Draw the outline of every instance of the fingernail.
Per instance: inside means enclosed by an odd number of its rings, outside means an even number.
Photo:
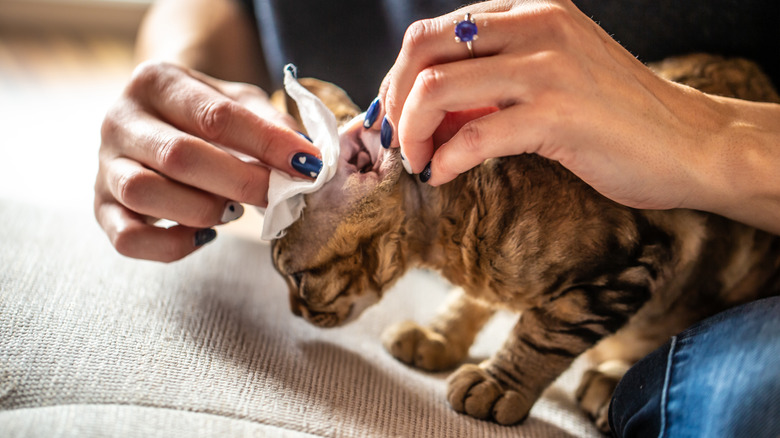
[[[296,131],[298,134],[307,140],[311,143],[313,143],[313,140],[308,136],[302,132],[298,131]]]
[[[297,68],[294,64],[290,63],[291,64],[288,64],[284,67],[285,71],[289,71],[293,76],[293,77],[297,78],[298,76]]]
[[[419,178],[421,182],[425,183],[430,179],[431,175],[431,163],[429,162],[425,167],[421,173],[419,174]]]
[[[379,96],[372,101],[372,102],[368,108],[365,116],[363,126],[367,129],[371,127],[375,122],[379,114],[381,106]]]
[[[240,203],[229,201],[226,205],[221,218],[222,223],[225,223],[233,221],[239,218],[243,215],[244,211],[243,207]]]
[[[322,161],[313,155],[305,153],[298,153],[293,156],[291,164],[293,168],[302,174],[310,177],[315,178],[319,175],[323,165]]]
[[[217,234],[215,230],[210,228],[205,228],[207,229],[202,229],[196,232],[194,236],[194,246],[199,247],[204,245],[210,242],[216,238]]]
[[[411,166],[411,165],[408,160],[407,160],[402,148],[401,152],[401,156],[402,164],[407,173],[411,175],[413,172]]]
[[[384,117],[382,122],[380,134],[380,138],[381,144],[385,149],[389,148],[392,141],[393,133],[393,129],[387,117]]]

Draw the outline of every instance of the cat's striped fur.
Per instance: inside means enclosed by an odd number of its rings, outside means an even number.
[[[644,211],[624,207],[606,199],[558,164],[531,154],[490,160],[440,188],[432,188],[401,171],[398,152],[385,156],[389,171],[369,190],[359,184],[344,184],[343,201],[337,205],[318,203],[317,194],[310,195],[304,215],[273,247],[274,263],[289,283],[293,310],[320,326],[336,326],[355,314],[364,300],[375,301],[410,267],[424,267],[437,270],[457,288],[446,309],[426,328],[407,321],[389,329],[382,339],[390,352],[401,361],[432,371],[454,367],[466,357],[472,341],[496,308],[505,308],[522,314],[501,350],[479,365],[463,365],[450,377],[447,398],[456,411],[510,425],[523,420],[543,390],[581,354],[590,349],[597,363],[607,362],[622,370],[692,323],[731,306],[778,293],[780,281],[780,238],[715,215],[688,210]],[[780,101],[768,81],[751,62],[700,55],[670,60],[658,66],[660,73],[712,92],[746,99]],[[586,373],[577,397],[602,428],[606,426],[606,407],[619,374],[603,368]]]

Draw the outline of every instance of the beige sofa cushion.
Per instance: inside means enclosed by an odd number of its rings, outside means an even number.
[[[574,369],[548,390],[523,426],[503,427],[454,413],[445,401],[445,373],[423,373],[395,361],[381,347],[379,336],[385,326],[403,319],[428,320],[448,288],[435,274],[419,271],[409,274],[378,304],[350,326],[327,330],[314,328],[288,312],[285,284],[272,268],[267,243],[224,234],[190,258],[168,265],[127,259],[115,253],[87,209],[54,210],[0,198],[0,410],[0,435],[13,437],[92,436],[152,437],[200,436],[455,437],[490,436],[566,437],[600,435],[577,408],[571,395],[578,373]],[[475,360],[486,357],[500,345],[514,317],[501,314],[480,337],[471,352]]]

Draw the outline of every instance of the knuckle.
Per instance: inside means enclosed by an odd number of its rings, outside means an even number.
[[[175,135],[159,141],[155,150],[155,160],[158,164],[161,171],[170,175],[184,175],[190,167],[191,155],[190,151],[191,149],[190,141],[185,136]]]
[[[445,175],[456,175],[459,173],[456,165],[455,167],[454,159],[451,154],[443,154],[435,154],[432,160],[432,167],[436,166],[435,167],[436,174]]]
[[[479,124],[473,122],[469,122],[462,127],[460,131],[461,132],[462,144],[460,147],[463,151],[464,154],[475,155],[480,155],[482,147],[483,134]]]
[[[143,170],[139,169],[126,172],[117,178],[116,189],[117,199],[124,205],[132,209],[140,205],[143,201],[149,185],[149,179]]]
[[[407,54],[411,57],[411,53],[417,48],[424,44],[425,41],[432,36],[435,31],[435,27],[432,20],[428,19],[415,21],[408,27],[404,35],[402,48],[406,52],[411,52]]]
[[[189,253],[183,249],[183,245],[177,240],[168,238],[160,239],[154,239],[153,249],[149,244],[150,238],[143,226],[135,223],[131,223],[116,229],[109,236],[110,242],[117,252],[126,257],[170,263],[181,259]]]
[[[235,188],[236,201],[247,203],[254,205],[260,205],[266,195],[263,191],[263,184],[260,176],[254,172],[246,172],[242,177],[236,179],[237,185]]]
[[[118,120],[118,116],[112,107],[106,114],[102,122],[100,131],[102,144],[106,144],[109,143],[119,135],[122,125]]]
[[[138,243],[139,239],[138,232],[139,231],[137,227],[127,226],[115,230],[110,237],[110,240],[116,251],[122,255],[128,257],[137,258],[139,257],[138,250]]]
[[[213,139],[218,139],[224,133],[229,120],[235,112],[235,104],[227,100],[221,100],[204,103],[196,112],[196,123],[200,131],[206,138]]]
[[[417,82],[416,87],[423,96],[430,97],[435,96],[442,87],[445,77],[439,69],[432,67],[428,67],[420,72],[416,80]]]
[[[162,79],[167,69],[171,68],[171,65],[160,61],[144,61],[137,66],[133,71],[126,92],[128,94],[134,95],[159,83]]]
[[[565,6],[558,4],[548,4],[539,15],[541,25],[540,29],[546,29],[545,35],[548,41],[569,42],[580,40],[582,36],[578,29],[578,22],[571,12]]]

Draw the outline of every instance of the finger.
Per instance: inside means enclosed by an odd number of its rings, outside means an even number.
[[[186,227],[180,225],[165,229],[148,224],[143,216],[137,214],[117,203],[97,203],[95,212],[97,220],[106,233],[115,249],[122,255],[133,258],[164,262],[172,262],[182,258],[198,249],[216,237],[215,231],[211,229],[201,229]]]
[[[455,42],[454,37],[455,21],[462,21],[467,11],[474,16],[478,29],[490,28],[490,32],[478,33],[479,39],[473,43],[476,56],[484,57],[499,53],[510,41],[511,28],[507,27],[506,18],[499,14],[511,8],[508,4],[495,6],[491,3],[471,5],[444,16],[415,22],[407,29],[401,50],[393,66],[383,81],[379,94],[383,102],[384,110],[391,126],[395,128],[394,124],[400,119],[407,96],[420,72],[429,66],[448,63],[470,58],[465,44]],[[398,146],[398,141],[394,138],[392,146]],[[493,11],[487,10],[494,7]]]
[[[175,127],[196,136],[253,157],[268,165],[294,175],[299,176],[292,165],[294,155],[301,152],[314,156],[319,154],[319,150],[295,131],[263,119],[239,103],[226,97],[215,89],[193,77],[185,70],[152,64],[138,73],[143,78],[138,81],[148,84],[152,92],[147,95],[149,103],[158,114]]]
[[[107,164],[104,177],[107,187],[113,198],[127,208],[141,215],[167,219],[189,227],[198,228],[210,227],[224,222],[225,210],[229,208],[228,201],[224,198],[201,191],[169,179],[128,159],[118,158]]]
[[[434,149],[438,148],[441,145],[449,141],[466,123],[497,111],[500,109],[493,107],[486,107],[471,110],[467,110],[447,113],[442,121],[436,129],[433,135]]]
[[[447,142],[437,149],[430,163],[431,174],[428,183],[435,186],[443,184],[490,158],[538,152],[542,144],[542,139],[547,138],[547,130],[550,125],[543,115],[527,106],[517,105],[482,117],[467,123]],[[546,157],[555,159],[555,145],[546,145]]]
[[[302,129],[292,116],[279,110],[273,106],[267,93],[258,87],[248,84],[225,81],[215,78],[194,70],[188,70],[188,73],[197,79],[207,84],[226,96],[236,101],[261,118],[278,125],[284,126],[299,133]]]
[[[180,183],[239,202],[260,206],[267,205],[267,197],[269,170],[262,166],[242,161],[231,154],[199,138],[179,131],[148,114],[137,114],[133,120],[118,125],[113,128],[117,133],[114,137],[120,143],[124,155]]]
[[[428,67],[419,74],[408,96],[398,126],[398,136],[402,151],[409,161],[414,172],[419,173],[426,166],[433,154],[434,146],[432,136],[448,113],[483,108],[505,107],[518,103],[524,94],[523,83],[514,77],[525,77],[515,72],[522,71],[523,58],[506,55],[501,55],[488,58],[471,59],[466,61]]]

